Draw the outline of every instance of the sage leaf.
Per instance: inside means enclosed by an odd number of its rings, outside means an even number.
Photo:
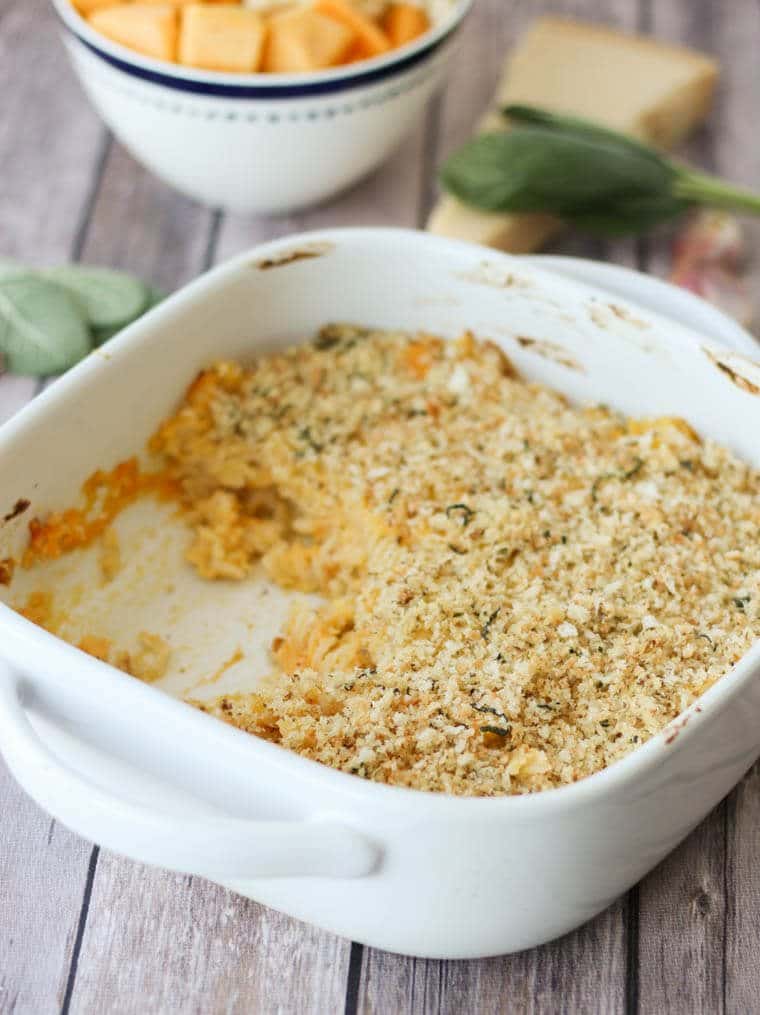
[[[156,286],[148,285],[148,300],[146,308],[143,312],[147,312],[148,309],[151,309],[165,300],[168,294],[163,290]]]
[[[530,126],[499,133],[487,133],[475,138],[449,159],[442,171],[443,185],[461,200],[490,211],[509,212],[543,212],[593,225],[597,221],[608,232],[617,231],[616,218],[622,232],[629,228],[631,220],[649,222],[679,214],[687,204],[672,195],[671,186],[674,173],[666,163],[643,156],[601,140],[555,133],[545,128]]]
[[[487,133],[475,138],[451,156],[440,171],[444,188],[465,203],[490,212],[539,212],[551,214],[588,230],[609,235],[635,234],[672,219],[699,204],[760,215],[760,195],[669,160],[638,140],[579,118],[555,114],[539,108],[513,105],[502,110],[513,126],[507,131]]]
[[[83,265],[66,265],[41,271],[42,276],[71,291],[85,307],[90,325],[94,329],[120,330],[143,313],[149,304],[150,294],[148,287],[135,277],[120,271]]]
[[[13,373],[37,375],[53,374],[63,371],[87,355],[91,347],[91,339],[85,311],[79,301],[65,288],[30,273],[0,277],[0,351],[5,369]]]
[[[0,259],[0,279],[15,278],[28,275],[34,273],[27,267],[19,262],[8,259]]]
[[[95,345],[99,346],[119,332],[125,327],[133,321],[129,320],[122,325],[107,327],[97,327],[93,328],[93,340]],[[163,301],[167,295],[164,291],[152,286],[146,286],[147,301],[141,312],[140,316],[148,311]]]
[[[503,115],[513,124],[540,126],[557,131],[572,131],[574,135],[584,137],[590,140],[607,142],[626,148],[638,156],[642,156],[662,162],[662,156],[649,146],[631,136],[615,131],[589,120],[564,114],[557,114],[543,108],[514,104],[502,108]]]

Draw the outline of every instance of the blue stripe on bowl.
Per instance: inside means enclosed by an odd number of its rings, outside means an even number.
[[[458,29],[460,22],[455,22],[448,31],[423,48],[401,59],[363,73],[321,82],[313,81],[295,85],[243,85],[197,81],[159,72],[138,66],[107,53],[78,34],[74,28],[61,19],[64,26],[81,44],[105,62],[126,74],[145,81],[188,94],[222,97],[232,99],[269,99],[314,97],[356,89],[381,81],[410,69],[423,62],[441,47]]]

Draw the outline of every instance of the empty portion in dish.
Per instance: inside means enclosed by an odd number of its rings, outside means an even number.
[[[452,9],[446,0],[417,0],[392,3],[381,0],[200,0],[194,3],[189,0],[137,0],[71,0],[79,12],[100,34],[143,55],[200,69],[245,73],[268,72],[280,73],[311,72],[376,57],[414,41]]]
[[[473,796],[529,792],[577,781],[620,758],[660,730],[742,657],[760,634],[760,474],[725,450],[701,439],[681,419],[628,420],[603,407],[573,408],[562,395],[519,378],[499,347],[466,334],[452,343],[427,334],[376,332],[352,326],[326,326],[311,344],[262,358],[250,367],[223,361],[198,376],[175,415],[160,426],[150,449],[160,462],[160,478],[134,478],[119,496],[128,502],[145,490],[178,499],[191,534],[185,557],[199,576],[221,589],[253,582],[262,568],[277,585],[300,594],[271,646],[272,670],[257,690],[193,702],[230,723],[333,767],[386,783]],[[87,543],[93,514],[119,505],[106,490],[81,514],[66,512],[32,524],[26,566]],[[79,647],[149,680],[166,667],[168,646],[148,632],[129,656],[94,629]],[[123,555],[113,540],[99,547],[101,570],[118,570]],[[23,612],[56,630],[49,603],[36,615],[30,598]]]

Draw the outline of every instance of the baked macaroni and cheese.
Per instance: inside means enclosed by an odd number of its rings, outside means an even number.
[[[159,428],[150,448],[161,464],[158,478],[123,465],[117,491],[92,496],[86,508],[33,523],[26,565],[85,543],[90,525],[99,537],[121,503],[145,491],[176,497],[193,535],[186,559],[208,581],[245,582],[263,571],[282,587],[321,596],[316,605],[301,596],[271,649],[272,672],[256,691],[197,704],[225,721],[330,766],[379,782],[467,796],[524,793],[571,783],[603,768],[652,737],[732,667],[760,635],[760,472],[699,436],[680,418],[629,420],[604,407],[575,408],[561,394],[519,378],[500,347],[467,334],[451,342],[432,336],[341,326],[325,326],[312,343],[262,358],[250,366],[221,361],[198,376],[176,413]],[[127,658],[95,634],[83,648],[139,675],[165,663],[162,645],[149,639]]]

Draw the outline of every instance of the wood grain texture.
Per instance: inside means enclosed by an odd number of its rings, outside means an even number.
[[[714,171],[740,183],[757,189],[760,185],[760,141],[758,137],[757,122],[760,105],[760,62],[757,58],[757,48],[760,44],[760,5],[750,0],[724,0],[714,5],[703,5],[710,14],[709,35],[712,50],[721,60],[721,79],[716,106],[707,135],[712,146],[712,166]],[[756,296],[760,288],[760,219],[743,221],[750,256],[747,271],[748,284],[755,297],[756,309],[754,333],[760,335],[760,304]]]
[[[62,262],[75,255],[97,177],[105,133],[66,66],[66,58],[58,39],[52,7],[43,0],[5,0],[0,8],[0,255],[40,263]],[[78,924],[91,847],[56,824],[26,798],[0,762],[0,808],[2,835],[0,854],[0,1011],[46,1015],[59,1009],[66,985],[70,958]],[[0,420],[5,420],[33,396],[38,384],[34,378],[0,377]]]
[[[0,234],[3,257],[19,256],[39,262],[69,258],[88,204],[105,135],[103,127],[82,94],[67,64],[51,5],[43,0],[4,0],[0,8],[0,147],[1,159],[0,214]]]
[[[750,779],[728,800],[715,809],[685,843],[640,884],[638,989],[641,1012],[722,1012],[729,996],[748,1004],[729,1008],[735,1011],[757,1011],[760,977],[754,976],[754,994],[741,988],[737,996],[731,994],[728,983],[744,984],[747,973],[758,968],[748,948],[748,929],[760,927],[760,894],[747,883],[734,884],[736,872],[744,869],[752,818],[756,818],[757,795],[744,789],[752,785]],[[686,0],[672,0],[667,4],[652,4],[647,28],[663,38],[704,49],[720,58],[722,73],[714,111],[707,126],[686,146],[685,156],[702,166],[754,186],[760,178],[760,154],[754,133],[736,127],[753,116],[760,80],[755,61],[742,58],[747,46],[737,46],[740,39],[760,36],[760,12],[756,4],[742,1],[731,4],[730,15],[726,4],[696,5]],[[667,275],[673,231],[663,231],[658,243],[649,244],[648,268],[657,274]],[[755,249],[760,237],[758,226],[746,224],[749,241]],[[750,285],[757,285],[757,268],[750,272]],[[729,859],[728,840],[736,851]],[[740,820],[746,808],[750,822]],[[742,857],[737,866],[732,865],[734,857]],[[755,833],[755,860],[759,839]],[[729,956],[736,965],[729,971]],[[735,835],[741,825],[744,835]]]
[[[0,375],[0,424],[9,419],[30,400],[34,393],[37,384],[36,379],[24,377],[7,375]]]
[[[54,822],[24,795],[2,764],[0,768],[0,814],[2,818],[2,846],[0,850],[0,1011],[45,1015],[59,1010],[66,984],[70,957],[78,923],[90,849],[89,845]]]
[[[638,995],[641,1012],[656,1015],[661,1012],[720,1012],[723,1004],[723,952],[726,912],[724,892],[724,865],[725,805],[720,805],[688,839],[639,885],[639,950]]]
[[[134,1015],[197,1012],[203,1015],[296,1012],[302,1015],[333,1015],[343,1008],[349,949],[344,941],[249,902],[203,880],[154,870],[105,854],[99,862],[70,1011],[79,1015]]]
[[[760,939],[760,809],[760,764],[756,764],[725,803],[726,833],[725,875],[724,880],[726,925],[723,945],[724,961],[723,977],[725,1013],[732,1015],[760,1010],[760,963],[758,959],[758,943]]]
[[[626,966],[624,908],[618,904],[578,931],[545,946],[514,955],[479,961],[435,961],[406,958],[368,949],[363,965],[358,1011],[367,1014],[406,1012],[422,1015],[456,1015],[463,1012],[476,1012],[480,1015],[554,1015],[558,1013],[597,1013],[607,1015],[625,1010],[625,990]]]
[[[170,292],[180,287],[205,268],[215,231],[215,214],[171,190],[145,171],[120,145],[113,144],[104,162],[102,176],[86,232],[83,237],[81,256],[83,261],[123,268]]]

